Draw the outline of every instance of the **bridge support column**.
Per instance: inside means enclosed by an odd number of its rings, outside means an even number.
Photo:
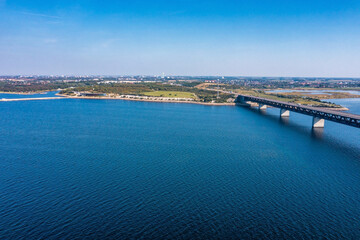
[[[238,96],[235,101],[235,104],[238,106],[250,106],[250,104],[245,101],[245,97],[241,96]]]
[[[267,109],[267,105],[261,104],[259,104],[259,109],[262,110],[266,110]]]
[[[290,111],[285,109],[280,109],[280,116],[283,117],[289,117],[290,115]]]
[[[325,120],[321,118],[317,117],[313,117],[313,124],[312,122],[313,128],[324,128],[324,124]]]

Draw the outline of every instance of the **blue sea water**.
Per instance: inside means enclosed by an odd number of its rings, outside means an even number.
[[[332,99],[331,102],[333,102],[349,109],[347,112],[351,113],[358,114],[360,115],[360,98],[354,98],[350,99]]]
[[[5,99],[10,99],[27,98],[34,98],[51,97],[57,97],[56,93],[58,93],[58,91],[52,91],[48,92],[39,93],[31,94],[16,94],[0,93],[0,99],[7,98]]]
[[[326,121],[324,130],[311,131],[311,117],[293,113],[287,121],[279,119],[279,109],[269,109],[265,112],[234,106],[209,106],[186,104],[138,102],[115,100],[97,100],[61,99],[36,101],[0,102],[0,239],[360,239],[360,129]]]

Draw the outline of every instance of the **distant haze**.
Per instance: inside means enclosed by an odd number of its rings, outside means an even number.
[[[138,74],[151,75],[159,75],[163,72],[167,75],[216,75],[261,76],[344,77],[360,77],[360,0],[292,0],[233,0],[211,1],[213,0],[181,1],[155,0],[151,1],[139,0],[126,1],[94,0],[81,0],[77,1],[63,0],[44,1],[38,0],[0,0],[0,75],[11,74],[59,74],[132,75]]]

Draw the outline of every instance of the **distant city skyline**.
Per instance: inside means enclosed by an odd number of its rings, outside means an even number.
[[[360,1],[320,0],[289,1],[281,0],[245,1],[241,0],[207,1],[168,1],[162,0],[146,1],[142,0],[126,1],[93,0],[87,1],[54,0],[50,1],[0,0],[0,75],[163,75],[194,76],[207,76],[312,77],[360,77]]]

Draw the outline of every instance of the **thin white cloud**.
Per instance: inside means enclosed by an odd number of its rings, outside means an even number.
[[[61,19],[61,17],[54,15],[50,15],[38,13],[23,11],[19,11],[16,13],[19,13],[25,15],[40,17],[55,19]]]

